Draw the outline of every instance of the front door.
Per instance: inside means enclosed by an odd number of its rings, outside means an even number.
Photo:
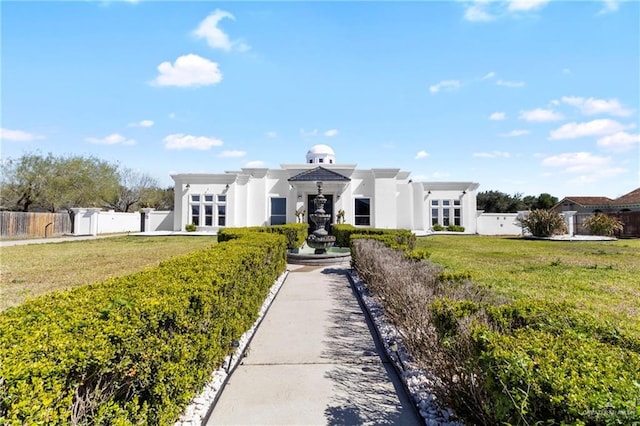
[[[325,212],[330,215],[329,221],[327,223],[325,227],[326,231],[330,231],[330,226],[334,221],[333,207],[334,207],[332,194],[323,194],[327,201],[324,207]],[[316,229],[315,225],[311,219],[310,215],[315,212],[315,206],[313,202],[317,194],[309,194],[307,197],[307,215],[309,226],[310,226],[309,231],[311,233]]]

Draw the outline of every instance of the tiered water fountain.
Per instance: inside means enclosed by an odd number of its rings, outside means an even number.
[[[314,254],[325,254],[328,248],[334,246],[336,238],[328,234],[328,232],[325,227],[330,218],[330,215],[325,213],[324,206],[327,200],[322,193],[322,182],[317,182],[318,193],[313,202],[315,209],[314,213],[310,214],[310,218],[316,226],[316,228],[307,238],[307,245],[315,249]]]
[[[318,192],[313,201],[315,211],[309,215],[316,228],[307,238],[306,245],[299,249],[294,250],[288,253],[287,259],[288,263],[294,264],[313,265],[350,264],[350,249],[333,247],[335,243],[336,238],[328,233],[325,226],[331,217],[324,209],[327,200],[322,193],[322,182],[317,182]]]

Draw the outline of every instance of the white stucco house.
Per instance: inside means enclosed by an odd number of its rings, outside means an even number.
[[[331,223],[335,223],[337,211],[343,210],[345,222],[357,226],[410,229],[418,233],[428,233],[434,224],[464,226],[466,233],[476,233],[476,191],[480,184],[473,182],[413,182],[409,172],[394,168],[357,169],[356,164],[339,163],[332,148],[326,145],[315,145],[306,153],[306,162],[297,164],[282,164],[279,169],[249,168],[216,174],[190,173],[170,175],[175,183],[174,231],[184,231],[187,224],[196,224],[198,230],[215,232],[222,227],[262,226],[298,222],[297,212],[305,211],[304,221],[308,221],[309,214],[314,209],[312,200],[317,194],[317,182],[322,182],[322,191],[327,199],[325,209],[331,216]]]

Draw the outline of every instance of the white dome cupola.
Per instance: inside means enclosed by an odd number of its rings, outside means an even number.
[[[306,162],[310,164],[335,164],[335,154],[332,148],[327,145],[322,144],[318,144],[311,147],[306,155]]]

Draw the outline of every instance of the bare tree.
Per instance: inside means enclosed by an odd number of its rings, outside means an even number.
[[[149,175],[142,173],[126,167],[121,167],[118,172],[119,178],[119,188],[116,196],[112,200],[108,202],[108,206],[117,211],[124,212],[128,212],[136,207],[140,207],[140,203],[147,194],[157,189],[158,185],[157,181]]]

